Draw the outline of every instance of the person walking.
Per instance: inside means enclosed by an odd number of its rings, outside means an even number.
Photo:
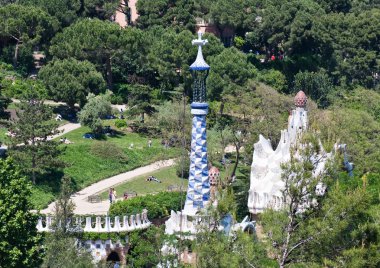
[[[109,199],[111,205],[113,201],[113,190],[111,187],[109,190]]]
[[[117,194],[115,189],[113,187],[112,189],[112,202],[116,202]]]
[[[151,148],[152,146],[152,140],[150,138],[148,141],[148,147]]]

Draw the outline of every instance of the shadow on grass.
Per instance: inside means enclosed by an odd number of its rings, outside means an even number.
[[[94,140],[102,141],[106,141],[108,139],[117,138],[121,138],[125,136],[126,134],[123,132],[118,130],[112,129],[109,130],[111,131],[101,134],[87,133],[84,135],[90,135],[92,136]]]
[[[78,121],[77,117],[78,109],[78,108],[71,109],[71,108],[65,105],[60,105],[53,108],[53,111],[55,114],[59,114],[63,117],[61,118],[64,119],[72,123],[77,123]]]

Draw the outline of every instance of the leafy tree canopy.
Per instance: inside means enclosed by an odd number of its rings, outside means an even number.
[[[113,61],[122,58],[122,54],[128,54],[129,59],[135,59],[136,55],[141,56],[141,53],[133,54],[144,46],[141,41],[142,34],[139,30],[132,28],[121,29],[117,24],[96,19],[84,19],[64,29],[62,33],[57,34],[52,41],[52,45],[49,50],[51,54],[61,59],[73,57],[78,60],[88,60],[97,66],[98,70],[102,71],[103,74],[106,79],[109,88],[113,88]]]
[[[186,29],[189,30],[194,30],[195,26],[195,20],[193,15],[195,7],[193,0],[189,1],[183,0],[164,0],[156,1],[142,0],[137,2],[137,10],[139,14],[139,17],[137,21],[137,26],[143,29],[158,25],[165,27],[172,27],[178,31]]]
[[[83,106],[86,100],[86,96],[90,93],[97,94],[104,91],[106,85],[101,73],[98,72],[93,64],[88,61],[79,61],[70,57],[69,59],[60,60],[56,60],[43,67],[39,73],[39,78],[43,81],[47,88],[49,96],[56,101],[62,101],[67,103],[72,108],[76,102]]]
[[[103,128],[101,118],[103,118],[111,113],[111,104],[108,99],[108,96],[104,95],[95,96],[94,94],[90,93],[87,97],[87,102],[83,108],[80,112],[78,116],[80,123],[86,126],[90,127],[94,134],[98,135],[102,134]]]
[[[31,186],[27,179],[21,175],[18,169],[10,158],[6,160],[0,160],[0,171],[2,175],[0,177],[0,220],[1,224],[0,233],[0,264],[1,267],[38,267],[41,261],[41,236],[37,232],[36,226],[37,222],[37,215],[31,212],[32,207],[29,198],[31,191]]]
[[[220,99],[221,96],[225,94],[232,94],[237,91],[242,87],[245,86],[248,80],[255,77],[256,72],[256,68],[251,64],[247,60],[247,56],[235,48],[230,48],[223,50],[223,52],[209,59],[209,63],[212,67],[208,80],[208,87],[209,99]]]
[[[0,21],[0,37],[2,40],[0,47],[10,46],[14,46],[14,51],[12,59],[13,61],[13,65],[16,67],[18,63],[19,51],[22,47],[27,48],[31,56],[33,47],[45,44],[51,39],[58,29],[58,22],[56,18],[51,16],[39,8],[13,4],[0,7],[0,17],[2,18]]]

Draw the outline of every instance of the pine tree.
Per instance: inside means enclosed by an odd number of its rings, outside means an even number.
[[[35,184],[38,177],[57,168],[63,167],[63,163],[58,157],[61,151],[58,147],[57,143],[49,138],[49,136],[59,133],[58,128],[57,130],[58,124],[54,121],[52,121],[53,114],[51,108],[44,104],[43,101],[37,98],[31,98],[27,100],[22,100],[19,106],[19,111],[17,112],[18,120],[13,122],[13,124],[10,128],[14,136],[10,149],[10,153],[17,164],[19,164],[24,174],[30,175],[31,180]]]
[[[37,232],[36,226],[37,222],[37,216],[31,212],[31,203],[29,199],[31,192],[31,186],[27,179],[21,175],[18,169],[14,165],[12,160],[9,158],[6,160],[0,160],[0,223],[0,267],[38,267],[40,263],[40,251],[41,237]]]

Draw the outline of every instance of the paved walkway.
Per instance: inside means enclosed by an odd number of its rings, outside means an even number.
[[[88,202],[88,197],[95,194],[105,191],[114,186],[131,180],[138,176],[140,176],[160,169],[166,167],[173,166],[175,163],[174,158],[169,160],[159,161],[149,165],[127,172],[117,175],[93,184],[91,186],[87,187],[76,193],[71,197],[76,206],[74,213],[79,215],[90,214],[99,215],[103,215],[107,214],[110,206],[109,201],[103,201],[99,203],[92,203]],[[42,210],[41,213],[46,214],[52,214],[54,211],[54,202],[49,205],[47,209]],[[122,192],[117,195],[121,196]]]
[[[63,125],[57,128],[61,132],[55,135],[51,136],[50,135],[47,139],[49,140],[65,135],[69,132],[79,128],[82,126],[78,123],[68,123]]]

